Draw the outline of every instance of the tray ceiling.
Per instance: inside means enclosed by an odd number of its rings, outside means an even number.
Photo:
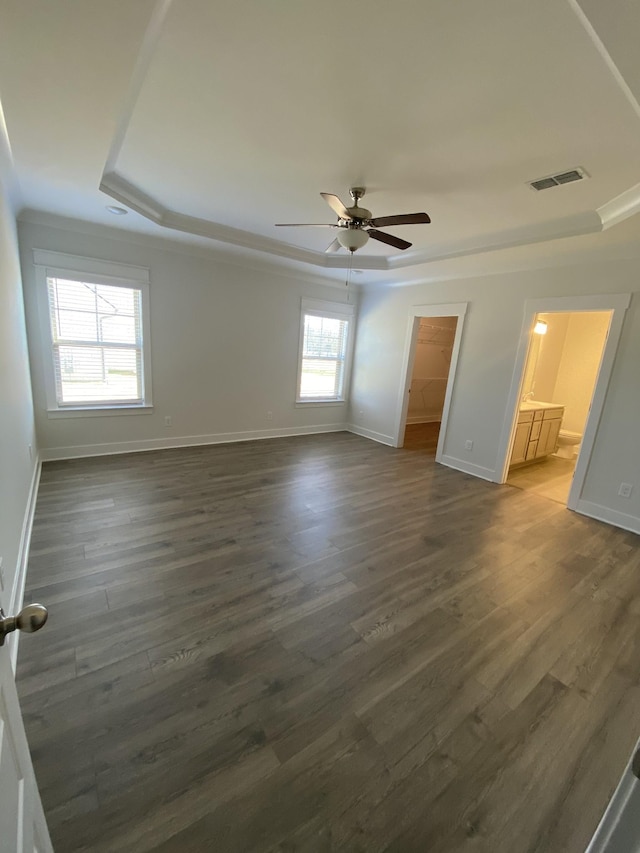
[[[376,216],[427,210],[433,224],[388,228],[415,245],[405,253],[371,242],[356,255],[358,267],[381,272],[600,231],[639,209],[640,113],[635,95],[640,79],[640,63],[631,45],[640,17],[626,4],[625,28],[611,27],[612,8],[601,21],[597,2],[505,0],[406,0],[400,5],[376,0],[276,2],[211,0],[101,0],[13,0],[2,4],[6,11],[0,42],[0,94],[24,207],[114,225],[104,208],[114,197],[134,212],[117,227],[207,241],[340,272],[348,256],[323,254],[335,234],[329,229],[276,229],[275,222],[336,222],[318,193],[334,192],[347,202],[349,186],[367,186],[364,203]],[[590,179],[537,193],[526,182],[576,166],[585,167]]]

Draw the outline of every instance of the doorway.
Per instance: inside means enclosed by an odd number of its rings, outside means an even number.
[[[403,446],[405,449],[419,451],[435,456],[440,430],[458,318],[454,316],[447,317],[419,317],[418,333],[415,345]]]
[[[394,445],[434,455],[437,462],[441,461],[448,417],[467,303],[442,304],[413,306],[410,311],[402,368],[402,384],[398,400]]]
[[[524,371],[517,416],[516,434],[511,450],[507,483],[563,504],[567,502],[612,316],[612,311],[584,311],[580,312],[537,313]]]
[[[518,451],[515,442],[522,442],[522,429],[519,434],[521,408],[527,408],[521,397],[528,395],[531,389],[525,388],[527,360],[535,334],[534,330],[539,315],[581,312],[608,312],[610,319],[581,440],[579,446],[566,503],[567,508],[593,516],[593,505],[581,497],[588,469],[622,330],[625,313],[630,303],[630,293],[559,297],[545,297],[526,301],[520,338],[497,456],[496,482],[507,483],[513,453]],[[553,440],[555,425],[544,428],[544,413],[541,430],[543,445]],[[535,388],[533,392],[534,397],[544,393],[542,388]],[[527,443],[536,440],[535,434],[530,433]],[[528,402],[539,403],[548,401],[537,401],[530,396]],[[534,413],[532,420],[540,420],[540,414]],[[551,401],[552,408],[562,408]],[[534,405],[529,411],[540,408]],[[557,435],[561,434],[559,423]]]

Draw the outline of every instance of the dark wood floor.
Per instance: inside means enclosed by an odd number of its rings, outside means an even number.
[[[50,622],[40,634],[21,639],[18,685],[42,796],[57,851],[343,851],[466,851],[488,853],[583,853],[640,731],[640,555],[637,536],[573,514],[557,503],[506,485],[500,487],[437,465],[427,451],[391,449],[348,433],[45,464],[32,539],[27,598],[50,606]]]

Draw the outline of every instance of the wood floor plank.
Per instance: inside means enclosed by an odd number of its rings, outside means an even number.
[[[51,607],[46,629],[21,641],[17,684],[42,796],[56,850],[101,853],[356,851],[416,851],[434,853],[582,853],[640,733],[640,550],[637,536],[570,512],[543,493],[538,469],[533,492],[526,489],[533,472],[520,476],[520,487],[496,486],[434,463],[437,424],[408,427],[403,450],[394,449],[345,433],[44,463],[35,516],[26,597]]]

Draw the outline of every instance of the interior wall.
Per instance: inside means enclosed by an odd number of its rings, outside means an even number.
[[[610,319],[610,312],[586,312],[569,314],[563,350],[559,364],[551,401],[564,404],[565,410],[563,421],[563,428],[580,433],[584,431],[602,354],[608,331]]]
[[[559,367],[562,357],[569,321],[570,313],[556,313],[554,314],[540,314],[539,319],[547,322],[547,331],[545,335],[533,334],[530,351],[525,370],[525,381],[523,385],[524,393],[533,391],[533,399],[544,402],[554,402],[553,397]]]
[[[2,403],[0,407],[0,553],[4,575],[4,588],[0,593],[0,602],[6,611],[12,604],[12,595],[19,569],[21,538],[36,466],[37,452],[31,391],[19,255],[14,215],[0,175],[0,396]]]
[[[613,515],[632,528],[640,530],[640,456],[637,452],[637,425],[640,421],[640,387],[637,381],[637,366],[640,362],[640,315],[638,311],[640,284],[640,259],[619,259],[565,267],[434,282],[394,289],[370,288],[361,298],[352,395],[352,415],[354,428],[392,445],[402,380],[401,373],[410,306],[468,301],[468,305],[443,452],[443,462],[490,480],[498,480],[497,459],[500,437],[506,420],[513,416],[506,410],[527,299],[591,294],[632,292],[633,296],[625,321],[608,393],[582,495],[602,517]],[[617,495],[621,481],[634,484],[629,500]],[[464,449],[466,440],[474,441],[471,451]]]
[[[314,282],[225,263],[209,255],[158,241],[132,241],[97,226],[84,232],[21,221],[19,225],[37,429],[44,458],[88,452],[104,452],[280,433],[345,428],[347,403],[323,406],[295,404],[301,297],[307,297],[346,302],[345,288],[324,286]],[[150,413],[85,417],[49,418],[47,414],[43,370],[44,360],[50,357],[42,338],[35,297],[34,248],[49,250],[142,266],[150,269],[151,358],[154,412]],[[165,416],[171,416],[172,427],[165,427]]]
[[[443,409],[452,353],[452,349],[457,321],[457,317],[438,317],[434,318],[421,318],[412,372],[407,420],[408,424],[435,422],[440,421]]]

